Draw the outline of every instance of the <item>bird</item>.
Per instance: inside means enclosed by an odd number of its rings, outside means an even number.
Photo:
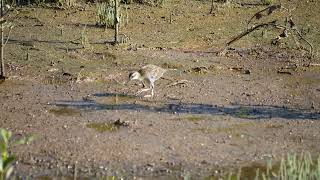
[[[136,95],[138,95],[143,92],[152,90],[151,91],[151,95],[147,95],[143,97],[153,97],[154,95],[154,86],[155,81],[161,78],[167,70],[160,67],[152,64],[149,64],[142,67],[137,71],[131,72],[129,75],[129,81],[134,80],[138,80],[142,82],[144,88],[145,87],[146,87],[145,81],[146,82],[149,84],[149,88],[142,89],[137,92]]]

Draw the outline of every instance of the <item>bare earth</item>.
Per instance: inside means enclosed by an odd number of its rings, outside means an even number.
[[[184,177],[200,178],[214,176],[223,176],[227,170],[264,164],[268,160],[278,161],[289,152],[309,151],[314,157],[318,156],[320,148],[320,90],[320,69],[318,56],[309,60],[307,51],[285,48],[291,44],[274,47],[270,46],[270,36],[262,37],[257,33],[240,41],[223,56],[218,56],[218,52],[226,41],[243,30],[246,19],[263,7],[240,8],[236,7],[222,7],[215,16],[208,14],[210,3],[199,1],[175,1],[163,8],[138,5],[129,5],[130,22],[122,31],[130,38],[128,43],[115,46],[108,44],[112,39],[113,29],[105,29],[94,26],[95,22],[94,5],[84,5],[72,10],[56,10],[48,8],[22,8],[14,21],[16,27],[12,30],[9,41],[5,48],[5,55],[8,80],[0,84],[0,127],[6,128],[12,131],[15,139],[31,135],[36,138],[29,145],[13,146],[11,151],[18,157],[17,174],[22,176],[43,177],[73,176],[82,177],[140,177],[144,179],[180,179]],[[137,81],[126,84],[129,72],[146,64],[154,64],[170,69],[164,77],[156,82],[154,99],[133,96],[142,87]],[[301,19],[297,12],[298,25],[310,23],[311,40],[317,49],[320,36],[318,19],[310,15],[308,20]],[[319,8],[319,2],[304,3],[303,8]],[[80,41],[81,33],[87,38],[84,49]],[[173,23],[169,24],[169,12],[173,12]]]

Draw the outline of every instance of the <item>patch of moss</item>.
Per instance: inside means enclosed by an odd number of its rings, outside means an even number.
[[[179,69],[183,67],[183,65],[174,63],[170,63],[166,62],[162,64],[161,67],[168,69]]]
[[[244,107],[240,107],[239,109],[235,114],[236,117],[241,118],[246,118],[248,119],[253,118],[252,109],[250,108]]]
[[[113,132],[119,129],[119,126],[116,125],[112,123],[89,123],[91,124],[87,124],[86,127],[93,129],[100,133],[107,132]]]
[[[284,128],[284,125],[282,124],[269,124],[265,127],[268,128],[273,129],[277,129]]]
[[[50,109],[49,112],[55,115],[64,116],[73,116],[80,115],[80,111],[75,109],[63,107],[64,108],[54,109]]]

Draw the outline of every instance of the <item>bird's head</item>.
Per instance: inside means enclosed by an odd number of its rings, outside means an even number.
[[[129,81],[134,80],[139,80],[141,76],[139,72],[136,71],[129,74]]]

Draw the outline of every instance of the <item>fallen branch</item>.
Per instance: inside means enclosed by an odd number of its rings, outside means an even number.
[[[270,6],[260,11],[259,11],[252,16],[249,20],[247,24],[247,30],[248,28],[248,27],[252,20],[255,19],[259,20],[260,19],[263,17],[263,13],[266,12],[268,13],[264,16],[267,16],[271,14],[276,10],[281,8],[281,5],[273,5],[271,6]]]
[[[276,10],[281,9],[287,9],[279,5],[273,5],[255,13],[249,20],[247,24],[247,30],[246,30],[228,42],[226,44],[224,48],[217,54],[220,55],[225,55],[228,46],[229,46],[243,37],[258,29],[263,28],[271,27],[274,28],[282,29],[282,30],[281,34],[272,41],[272,44],[278,44],[278,43],[281,38],[285,38],[289,36],[291,34],[293,38],[294,41],[298,47],[302,49],[307,50],[299,41],[302,40],[307,43],[310,47],[309,51],[311,59],[313,56],[314,47],[313,46],[308,40],[304,38],[302,34],[296,26],[292,18],[291,13],[292,10],[287,10],[290,14],[285,17],[285,21],[284,25],[278,24],[277,25],[277,20],[273,20],[273,21],[256,25],[250,28],[248,27],[254,18],[255,19],[260,20],[263,16],[267,16],[271,14]],[[296,38],[299,37],[299,39]]]
[[[244,32],[240,34],[227,43],[226,46],[230,46],[233,43],[237,41],[242,38],[242,37],[247,35],[252,32],[262,27],[273,26],[275,26],[276,21],[271,21],[271,22],[260,24],[256,26],[252,27]]]

